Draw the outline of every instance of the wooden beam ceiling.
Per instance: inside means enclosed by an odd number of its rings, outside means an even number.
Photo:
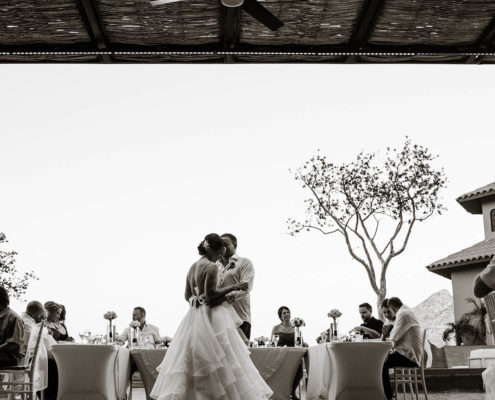
[[[239,43],[240,38],[241,24],[241,14],[242,6],[234,7],[230,7],[222,6],[222,38],[223,46],[226,51],[233,51]],[[224,56],[225,63],[234,63],[234,55],[228,54]]]
[[[77,0],[78,7],[85,26],[95,50],[101,52],[108,51],[108,41],[106,31],[97,7],[96,0]],[[98,54],[98,60],[104,63],[108,63],[112,62],[111,56],[106,54]]]
[[[355,52],[361,50],[367,43],[376,23],[378,17],[382,10],[386,0],[365,0],[357,20],[356,26],[349,42],[349,52]],[[358,56],[348,56],[346,59],[346,63],[354,63],[358,61]]]
[[[478,52],[482,53],[487,51],[495,42],[495,16],[491,21],[485,28],[476,42],[475,47],[479,49]],[[475,56],[473,55],[466,58],[466,63],[478,63],[478,64],[482,62],[483,56],[481,55]]]

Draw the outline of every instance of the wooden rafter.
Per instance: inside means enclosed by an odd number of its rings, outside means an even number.
[[[241,14],[242,6],[234,7],[230,7],[222,6],[222,38],[223,46],[225,50],[230,51],[234,50],[239,43],[241,26]],[[228,63],[234,63],[234,56],[229,54],[224,56],[225,62]]]
[[[480,53],[485,52],[494,44],[495,40],[495,16],[484,30],[476,42],[474,47],[478,48]],[[481,55],[475,56],[473,55],[466,58],[466,63],[481,63],[483,56]]]
[[[356,27],[351,37],[349,45],[350,52],[358,51],[366,45],[375,25],[377,19],[385,4],[385,0],[365,0],[358,17]],[[358,58],[357,56],[349,56],[345,59],[347,63],[353,63],[357,62]]]
[[[85,26],[92,43],[95,49],[100,52],[104,52],[108,50],[109,46],[105,28],[100,16],[96,2],[96,0],[76,0]],[[110,55],[102,54],[97,56],[100,62],[108,63],[112,62]]]

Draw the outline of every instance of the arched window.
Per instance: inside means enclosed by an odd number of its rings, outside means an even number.
[[[491,223],[491,231],[494,232],[495,232],[495,209],[492,209],[490,213]]]

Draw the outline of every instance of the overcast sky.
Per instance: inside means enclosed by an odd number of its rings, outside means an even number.
[[[444,167],[450,182],[442,197],[449,212],[416,226],[405,254],[393,260],[388,276],[388,295],[399,296],[412,307],[440,289],[451,289],[451,281],[426,271],[425,265],[484,239],[481,216],[468,214],[455,200],[459,195],[494,181],[493,68],[483,66],[289,65],[4,65],[0,67],[1,174],[0,229],[10,241],[6,248],[18,250],[17,267],[22,271],[33,269],[41,280],[32,283],[25,299],[65,303],[69,333],[76,337],[79,331],[105,332],[104,311],[117,311],[117,330],[121,332],[131,319],[132,307],[139,305],[147,309],[149,322],[159,326],[162,335],[173,335],[188,306],[183,297],[187,270],[198,257],[196,247],[207,232],[233,232],[239,239],[238,254],[252,259],[257,272],[252,297],[253,337],[270,334],[272,326],[279,322],[276,312],[280,305],[290,306],[293,315],[306,319],[305,338],[309,343],[328,326],[327,312],[333,307],[342,310],[341,326],[347,330],[360,323],[357,307],[361,302],[377,303],[363,268],[349,256],[341,237],[309,233],[293,238],[287,234],[286,219],[303,215],[306,193],[290,173],[319,150],[334,162],[351,161],[361,150],[382,151],[388,146],[401,146],[406,135],[440,156],[435,165]],[[26,305],[13,300],[12,307],[20,313]]]

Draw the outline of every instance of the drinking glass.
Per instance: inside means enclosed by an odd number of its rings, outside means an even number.
[[[274,347],[277,347],[279,340],[279,335],[276,335],[276,334],[272,336],[272,341],[274,345]]]
[[[154,346],[154,339],[152,335],[144,335],[144,340],[143,340],[145,349],[146,348],[153,348]]]
[[[90,330],[86,330],[83,332],[86,343],[90,343],[89,342],[91,336],[91,332]]]
[[[256,341],[254,341],[252,345],[253,348],[257,348],[258,346],[258,342]]]
[[[85,336],[86,338],[85,332],[79,332],[79,336],[81,340],[81,343],[84,343]]]

